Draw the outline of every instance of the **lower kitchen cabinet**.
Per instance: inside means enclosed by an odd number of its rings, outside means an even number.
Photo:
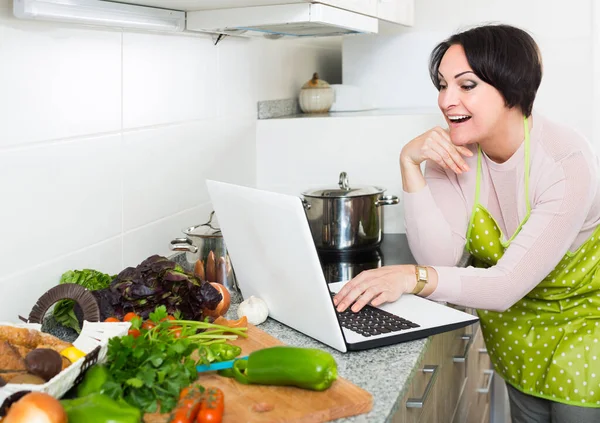
[[[430,422],[449,423],[489,423],[490,390],[493,374],[479,325],[476,325],[433,336],[421,362],[393,419],[393,423],[426,423]]]

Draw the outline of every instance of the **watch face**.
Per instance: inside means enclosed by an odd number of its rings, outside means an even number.
[[[418,276],[419,280],[427,280],[427,270],[423,268],[419,268],[418,271]]]

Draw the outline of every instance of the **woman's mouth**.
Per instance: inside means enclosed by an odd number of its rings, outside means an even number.
[[[447,117],[450,122],[452,126],[456,126],[467,121],[471,119],[471,116],[467,115],[455,115],[451,116],[447,116]]]

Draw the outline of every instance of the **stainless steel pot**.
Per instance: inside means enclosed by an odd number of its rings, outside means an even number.
[[[223,284],[231,292],[239,292],[234,273],[221,230],[213,226],[212,221],[214,215],[214,211],[212,211],[208,222],[201,225],[193,226],[183,230],[187,238],[176,238],[170,242],[170,249],[174,251],[182,251],[186,252],[186,260],[190,266],[196,269],[201,269],[202,275],[204,279],[210,282],[217,282]]]
[[[350,187],[346,172],[341,172],[339,179],[338,187],[302,192],[305,209],[314,241],[317,249],[329,251],[350,251],[374,248],[380,244],[383,236],[383,210],[381,206],[399,204],[398,196],[390,195],[383,195],[385,189],[374,186],[364,186]]]

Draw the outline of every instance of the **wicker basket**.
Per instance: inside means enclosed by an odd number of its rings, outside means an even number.
[[[41,331],[41,322],[46,312],[56,301],[64,299],[73,299],[80,305],[84,313],[84,320],[81,333],[73,343],[75,347],[86,353],[85,357],[72,364],[46,383],[41,385],[25,384],[8,384],[0,389],[0,417],[4,416],[9,407],[27,393],[34,391],[46,393],[56,398],[60,398],[77,383],[81,380],[87,369],[97,363],[105,362],[109,338],[127,335],[131,322],[98,322],[99,316],[98,306],[93,295],[86,289],[76,284],[65,284],[54,287],[43,295],[36,303],[32,310],[27,323],[6,323],[0,322],[0,325],[26,328]]]

